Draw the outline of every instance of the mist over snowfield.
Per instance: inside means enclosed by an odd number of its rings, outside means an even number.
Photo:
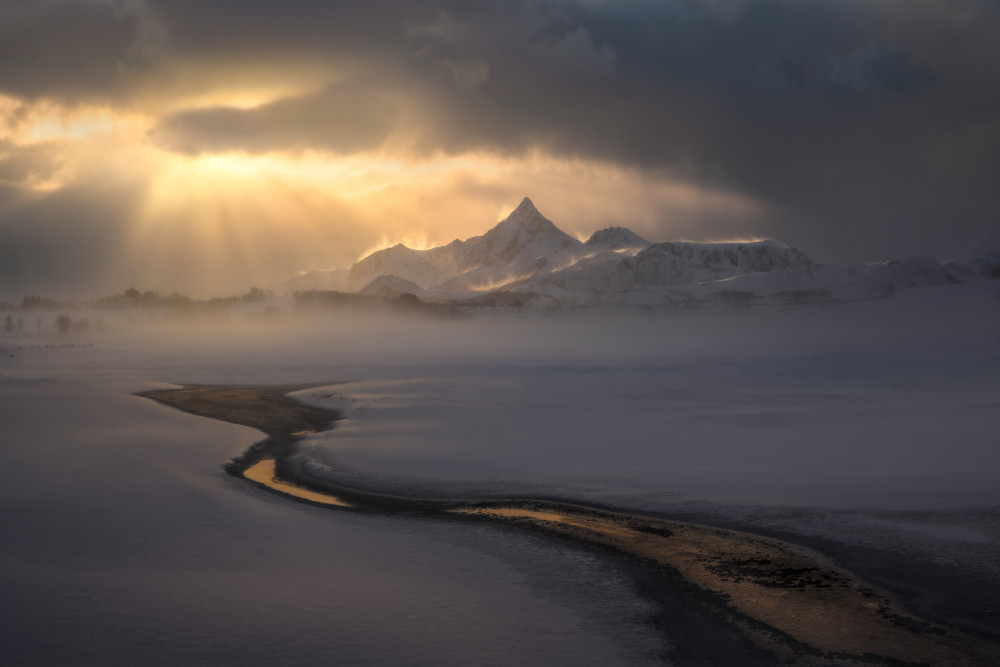
[[[554,493],[575,496],[629,496],[628,503],[663,509],[679,497],[725,503],[790,504],[907,509],[993,503],[1000,459],[992,443],[1000,412],[1000,302],[993,288],[963,286],[915,290],[892,301],[812,309],[684,311],[650,316],[618,313],[573,317],[473,320],[444,325],[430,322],[367,331],[346,323],[329,331],[327,355],[348,355],[349,381],[331,391],[340,406],[348,398],[353,411],[333,432],[317,435],[307,453],[320,475],[324,464],[352,467],[352,481],[415,494]],[[300,398],[322,402],[323,393],[305,391]]]
[[[443,484],[482,484],[501,494],[506,483],[566,486],[565,494],[592,487],[603,493],[687,493],[697,498],[743,502],[819,502],[836,505],[935,506],[994,500],[990,492],[1000,461],[991,444],[1000,412],[1000,302],[994,282],[914,288],[887,300],[812,308],[720,308],[643,313],[632,310],[598,310],[439,319],[366,311],[272,309],[193,318],[139,313],[104,313],[105,330],[81,337],[24,339],[21,343],[93,342],[91,349],[28,348],[3,361],[9,373],[68,373],[104,366],[128,369],[152,380],[179,383],[339,382],[337,393],[360,409],[332,432],[315,437],[315,460],[355,467],[432,493]],[[922,488],[922,501],[910,491]]]
[[[871,363],[912,362],[920,365],[949,359],[989,361],[997,351],[993,334],[997,331],[1000,297],[997,282],[967,284],[932,286],[901,292],[891,299],[817,307],[708,308],[653,310],[617,308],[541,312],[501,310],[457,318],[411,317],[373,309],[318,308],[301,312],[286,301],[271,307],[211,313],[120,311],[80,312],[76,317],[102,320],[105,331],[93,331],[82,337],[30,337],[4,340],[5,348],[18,344],[92,343],[103,349],[181,351],[187,355],[220,354],[223,361],[250,355],[250,366],[278,366],[311,358],[315,364],[472,364],[482,362],[663,363],[785,361],[835,355],[867,355]]]
[[[325,386],[296,393],[299,399],[346,411],[334,430],[307,438],[295,462],[309,474],[373,490],[438,497],[557,497],[777,534],[790,539],[818,540],[863,577],[869,564],[903,559],[922,581],[970,626],[988,622],[993,594],[1000,586],[1000,448],[1000,302],[996,281],[909,289],[888,299],[823,307],[717,308],[647,312],[613,309],[439,319],[350,310],[295,311],[285,304],[199,316],[137,311],[73,312],[74,318],[103,319],[103,328],[65,337],[48,332],[5,337],[0,344],[0,393],[9,394],[4,415],[9,470],[32,470],[37,451],[39,475],[68,490],[92,487],[92,480],[75,476],[79,466],[108,477],[101,488],[116,489],[129,479],[165,478],[167,495],[192,483],[212,501],[200,507],[234,508],[219,466],[258,437],[251,429],[209,422],[128,396],[135,391],[186,383],[321,383]],[[377,616],[379,603],[358,590],[343,603]],[[7,494],[36,497],[40,490],[10,478]],[[148,605],[144,585],[136,584],[136,605]],[[357,655],[369,658],[382,654],[366,644]],[[130,481],[120,493],[144,498]],[[309,567],[323,573],[324,550]],[[47,442],[43,449],[16,447],[21,442]],[[230,530],[210,523],[211,534]],[[407,646],[399,637],[388,648]]]

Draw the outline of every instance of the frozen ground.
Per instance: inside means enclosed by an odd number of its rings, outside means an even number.
[[[1000,306],[996,283],[914,289],[887,300],[813,309],[675,311],[657,315],[601,314],[440,322],[362,318],[294,322],[130,322],[108,315],[109,332],[93,338],[94,347],[40,347],[60,340],[38,337],[0,342],[13,356],[0,356],[0,511],[13,536],[0,547],[5,588],[14,592],[1,630],[4,649],[19,664],[96,663],[149,651],[167,664],[197,654],[221,663],[239,651],[261,662],[308,663],[313,655],[349,655],[353,661],[443,664],[482,655],[499,663],[636,664],[663,648],[641,621],[652,613],[621,570],[601,558],[508,531],[345,515],[284,502],[223,476],[217,467],[256,438],[251,430],[176,413],[128,394],[163,383],[337,382],[321,390],[302,391],[301,399],[347,406],[348,417],[334,431],[311,438],[301,455],[310,469],[349,483],[417,495],[553,495],[770,532],[816,545],[944,615],[956,611],[969,626],[1000,628],[1000,612],[988,602],[1000,587]],[[910,579],[887,572],[900,562],[913,570]],[[911,590],[919,578],[931,593]]]

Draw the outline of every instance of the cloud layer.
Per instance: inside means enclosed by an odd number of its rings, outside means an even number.
[[[0,181],[9,186],[0,196],[0,241],[34,235],[33,253],[60,252],[30,221],[68,201],[54,193],[25,204],[23,188],[87,185],[60,181],[77,136],[48,141],[26,135],[18,116],[40,104],[58,104],[67,114],[85,105],[146,118],[141,147],[191,160],[221,156],[323,156],[332,163],[366,156],[422,164],[471,156],[509,161],[539,154],[579,169],[618,169],[636,176],[624,192],[636,198],[640,181],[753,203],[722,216],[710,203],[703,212],[655,198],[614,203],[614,189],[602,189],[609,224],[631,224],[613,212],[635,212],[644,233],[658,239],[732,233],[777,237],[827,261],[857,261],[916,254],[947,255],[972,244],[1000,222],[1000,204],[994,192],[1000,169],[1000,6],[991,0],[818,0],[806,3],[789,0],[539,0],[324,2],[141,0],[46,0],[32,3],[0,2],[0,92],[15,104],[1,107]],[[474,181],[481,197],[469,212],[503,204],[511,183],[491,182],[486,170],[452,181],[457,199],[467,202]],[[409,205],[420,206],[419,178],[399,175],[370,187],[389,193],[406,190]],[[411,230],[434,237],[456,235],[471,224],[424,210],[440,229]],[[369,218],[352,237],[360,246],[394,231]],[[123,235],[130,221],[101,204],[80,215],[117,219]],[[24,275],[21,261],[0,265],[0,281]],[[556,217],[583,211],[559,204],[551,216],[568,228],[578,223]],[[424,204],[442,202],[444,187],[438,182]],[[546,192],[529,191],[533,198],[546,213]],[[137,191],[153,186],[153,171]]]

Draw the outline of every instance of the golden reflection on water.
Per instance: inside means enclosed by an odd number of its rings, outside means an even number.
[[[559,513],[538,511],[515,508],[464,508],[451,510],[457,513],[488,515],[493,515],[505,517],[525,517],[548,521],[562,521],[566,518]]]
[[[628,536],[633,532],[613,522],[598,518],[567,512],[543,511],[513,507],[480,507],[478,508],[458,509],[450,510],[459,513],[472,514],[510,518],[526,518],[563,524],[576,528],[619,536]]]
[[[351,504],[334,496],[317,492],[282,480],[276,476],[276,463],[274,459],[265,459],[244,471],[243,476],[250,480],[264,485],[273,490],[295,497],[326,505],[342,507],[351,507]]]
[[[821,558],[802,549],[764,538],[676,522],[569,511],[550,508],[481,506],[452,509],[455,513],[511,520],[529,520],[553,531],[620,550],[668,566],[702,590],[724,596],[728,606],[820,650],[847,653],[859,656],[867,653],[892,657],[904,661],[946,665],[959,664],[966,656],[932,634],[918,634],[893,620],[906,614],[887,598],[864,593],[848,574],[834,569]],[[756,633],[756,640],[797,664],[832,664],[824,657],[810,658],[764,633],[748,628],[747,632]]]

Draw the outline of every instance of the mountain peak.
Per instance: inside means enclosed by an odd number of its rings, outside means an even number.
[[[514,217],[515,215],[520,216],[528,215],[532,213],[538,214],[539,212],[529,197],[524,197],[520,203],[511,213],[508,218]]]
[[[538,210],[530,199],[525,197],[517,207],[506,217],[485,234],[483,238],[495,243],[511,235],[512,239],[501,241],[504,245],[518,237],[522,238],[517,244],[524,244],[529,237],[544,236],[567,236]]]
[[[525,197],[517,207],[505,218],[486,234],[486,237],[494,237],[500,235],[525,233],[532,236],[542,233],[562,233],[557,227],[542,214],[538,210],[530,199]]]
[[[588,247],[608,250],[612,250],[633,248],[638,249],[648,247],[650,242],[628,229],[621,227],[609,227],[595,232],[586,243]]]

